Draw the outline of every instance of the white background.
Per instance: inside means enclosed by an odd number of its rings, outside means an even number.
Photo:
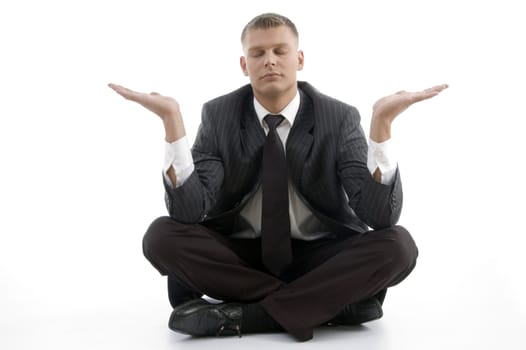
[[[301,346],[358,349],[526,349],[526,327],[524,221],[524,154],[523,130],[526,63],[524,12],[519,1],[159,1],[2,1],[0,8],[0,349],[143,349],[281,347],[297,344],[286,335],[255,335],[238,338],[188,340],[165,327],[170,313],[164,281],[142,256],[141,239],[150,221],[165,213],[161,175],[164,132],[159,118],[115,94],[105,85],[111,81],[144,92],[157,91],[179,100],[191,142],[199,124],[201,104],[248,82],[239,69],[241,28],[254,16],[271,10],[289,16],[297,25],[306,59],[305,70],[298,75],[326,93],[358,107],[367,131],[372,104],[382,96],[401,90],[418,90],[447,82],[451,87],[432,100],[411,107],[396,122],[393,133],[404,184],[405,206],[400,223],[412,232],[421,252],[416,270],[403,284],[388,291],[383,319],[360,328],[316,331],[314,340]]]

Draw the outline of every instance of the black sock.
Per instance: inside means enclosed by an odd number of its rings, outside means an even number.
[[[283,331],[283,328],[266,312],[262,306],[256,303],[246,304],[242,306],[242,318],[241,331],[244,333],[257,333],[270,332]]]

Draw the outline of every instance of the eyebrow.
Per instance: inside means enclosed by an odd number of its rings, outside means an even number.
[[[248,52],[255,51],[263,50],[266,48],[263,46],[256,46],[248,49]],[[272,45],[273,48],[277,47],[279,48],[283,47],[287,47],[291,46],[287,43],[278,43],[280,44]]]

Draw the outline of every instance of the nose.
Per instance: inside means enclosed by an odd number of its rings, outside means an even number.
[[[265,67],[274,66],[276,65],[276,57],[272,52],[268,52],[265,56]]]

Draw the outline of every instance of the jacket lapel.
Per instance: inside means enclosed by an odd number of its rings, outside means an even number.
[[[286,145],[287,160],[291,179],[295,185],[300,184],[303,171],[307,156],[311,149],[313,142],[314,110],[310,97],[300,90],[300,106],[299,110],[289,134]]]
[[[259,163],[261,159],[260,157],[262,151],[262,147],[265,141],[265,134],[263,129],[260,124],[255,111],[253,103],[253,95],[249,94],[245,101],[245,108],[242,109],[243,113],[240,123],[240,136],[241,156],[243,161],[254,162],[254,156]]]

